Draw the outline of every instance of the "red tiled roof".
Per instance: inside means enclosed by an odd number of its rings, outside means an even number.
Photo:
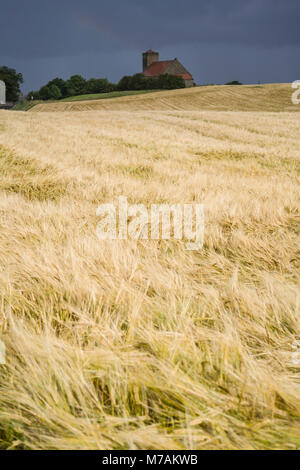
[[[171,64],[172,65],[175,61],[176,63],[176,59],[174,60],[164,61],[160,61],[154,62],[145,70],[144,75],[147,77],[156,77],[162,74],[166,73],[166,72]],[[172,74],[180,76],[185,80],[193,80],[193,77],[188,73],[181,74],[179,73],[174,73]]]
[[[158,76],[164,73],[167,69],[174,61],[172,60],[168,61],[160,61],[154,62],[145,70],[144,75],[147,77],[153,77]]]

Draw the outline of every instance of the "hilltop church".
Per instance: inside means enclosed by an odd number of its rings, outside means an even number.
[[[156,78],[160,75],[165,74],[170,74],[180,76],[183,78],[186,87],[191,87],[195,86],[194,80],[192,76],[177,59],[165,61],[159,61],[159,53],[151,50],[147,50],[143,55],[143,73],[145,77]]]
[[[6,86],[4,82],[0,80],[0,105],[5,105],[6,103]]]

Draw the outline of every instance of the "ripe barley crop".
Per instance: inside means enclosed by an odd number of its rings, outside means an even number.
[[[114,110],[115,104],[111,110],[72,112],[0,112],[0,338],[6,346],[6,365],[0,365],[0,440],[2,448],[40,449],[295,449],[300,447],[300,410],[299,364],[291,359],[295,353],[293,346],[300,338],[299,302],[300,164],[300,119],[298,113],[204,111],[175,109],[163,110]],[[204,249],[198,252],[187,252],[182,241],[98,241],[96,234],[96,209],[100,203],[115,201],[121,195],[126,195],[132,203],[204,203],[206,224]],[[154,107],[155,95],[146,95]]]

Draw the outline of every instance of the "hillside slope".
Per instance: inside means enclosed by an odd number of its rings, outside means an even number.
[[[187,111],[206,110],[235,111],[266,111],[275,112],[284,111],[295,112],[300,111],[300,106],[293,105],[291,100],[292,94],[295,90],[291,89],[291,84],[273,84],[269,85],[220,86],[197,87],[189,89],[165,91],[149,94],[95,101],[65,102],[50,103],[40,104],[34,107],[31,112],[73,111],[108,110],[141,111],[149,110],[183,110]]]

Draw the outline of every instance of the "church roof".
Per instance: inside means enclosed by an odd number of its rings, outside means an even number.
[[[161,74],[165,73],[168,68],[174,61],[172,60],[168,61],[160,61],[154,62],[145,70],[144,75],[148,77],[152,77],[157,76]]]
[[[162,74],[166,74],[168,70],[171,65],[177,62],[176,58],[175,60],[164,61],[160,61],[154,62],[144,71],[144,75],[147,77],[156,77]],[[180,76],[185,80],[191,80],[194,78],[188,72],[186,73],[175,73],[175,74]],[[174,74],[173,72],[169,72],[173,74]]]

